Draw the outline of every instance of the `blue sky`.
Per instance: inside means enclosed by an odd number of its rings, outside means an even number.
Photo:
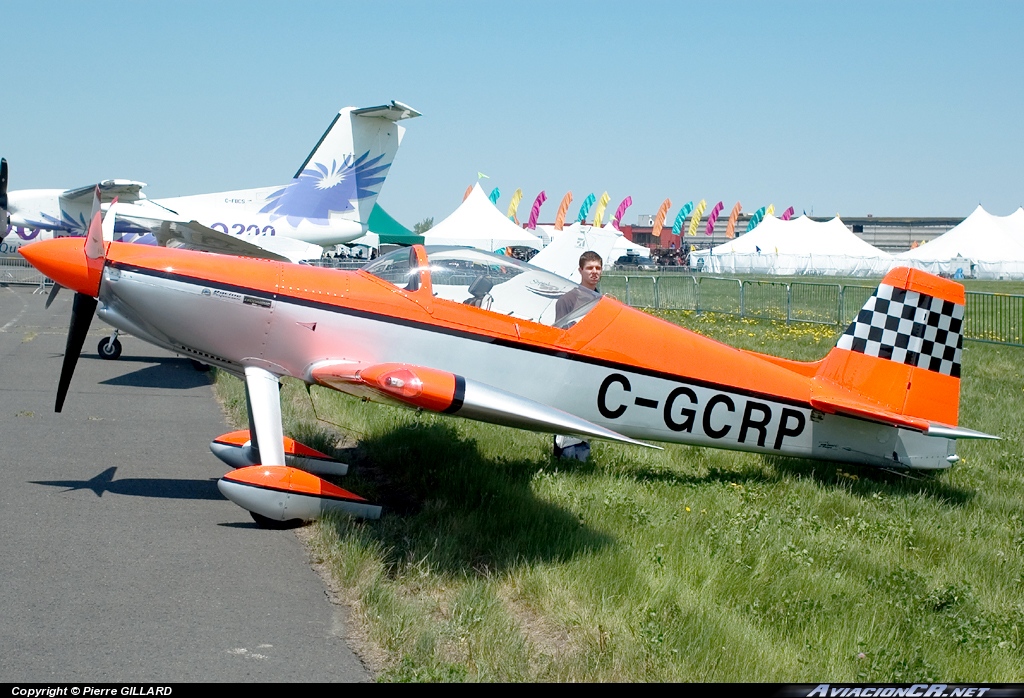
[[[460,203],[465,189],[483,171],[485,189],[500,186],[503,211],[516,187],[524,188],[521,218],[540,189],[549,195],[541,219],[550,221],[564,192],[574,191],[573,215],[586,194],[609,191],[613,207],[627,194],[634,199],[624,223],[672,198],[674,211],[687,200],[742,202],[746,211],[770,203],[824,215],[968,215],[977,204],[1004,216],[1024,203],[1024,41],[1024,3],[876,3],[446,2],[0,2],[6,64],[0,99],[0,152],[11,164],[11,189],[78,186],[114,176],[145,181],[150,198],[273,185],[288,181],[340,107],[404,101],[425,115],[412,122],[378,202],[408,227],[424,217],[443,218]]]

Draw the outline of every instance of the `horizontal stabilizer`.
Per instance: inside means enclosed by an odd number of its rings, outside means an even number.
[[[926,420],[899,414],[879,407],[863,403],[851,398],[845,398],[840,396],[812,397],[810,401],[812,408],[830,414],[840,414],[882,423],[897,427],[910,429],[923,432],[928,430],[930,423]]]
[[[364,366],[347,363],[321,362],[312,366],[308,372],[310,381],[350,394],[463,417],[496,424],[538,431],[579,436],[585,438],[598,438],[654,448],[658,447],[635,440],[548,405],[448,372],[414,365],[393,363]]]
[[[93,196],[94,190],[99,189],[101,202],[108,203],[116,198],[122,202],[131,202],[147,198],[140,192],[146,185],[146,183],[123,179],[112,179],[102,181],[97,184],[93,184],[64,191],[59,197],[66,202],[86,201]]]
[[[367,117],[380,117],[388,119],[392,121],[397,121],[421,116],[421,113],[405,104],[393,100],[390,104],[375,107],[359,108],[352,111],[353,115]]]
[[[839,414],[881,423],[896,427],[918,431],[927,436],[952,439],[999,439],[1000,437],[961,427],[955,427],[934,423],[924,419],[899,414],[885,409],[876,405],[872,405],[861,402],[852,397],[832,395],[827,397],[811,396],[811,408],[830,414]]]

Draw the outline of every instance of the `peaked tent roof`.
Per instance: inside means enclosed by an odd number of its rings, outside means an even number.
[[[758,253],[758,247],[761,254],[773,253],[803,255],[830,255],[874,258],[892,256],[869,244],[850,231],[838,216],[826,222],[816,222],[804,215],[787,221],[769,215],[753,230],[714,248],[711,253],[715,256],[731,254],[747,254]]]
[[[476,184],[470,194],[456,210],[446,218],[424,233],[424,245],[454,245],[467,246],[493,251],[507,247],[527,247],[540,250],[543,244],[540,238],[524,230],[511,221],[492,204],[480,186]]]
[[[838,217],[820,223],[803,216],[786,222],[772,216],[764,219],[753,231],[712,249],[698,250],[690,254],[690,265],[708,271],[719,273],[753,273],[787,275],[881,276],[892,266],[893,256],[874,247],[852,233]]]
[[[1024,211],[1020,208],[1009,216],[999,216],[988,213],[980,204],[965,220],[944,234],[916,248],[899,254],[896,258],[924,262],[945,262],[960,257],[982,262],[1024,262]]]
[[[583,251],[595,251],[601,256],[606,268],[611,266],[621,256],[630,251],[649,258],[649,250],[628,241],[619,230],[610,224],[599,228],[576,222],[560,231],[550,228],[552,242],[530,260],[530,264],[544,269],[576,282],[580,283],[579,258]]]

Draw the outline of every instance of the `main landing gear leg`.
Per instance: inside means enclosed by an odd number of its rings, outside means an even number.
[[[318,518],[327,512],[341,512],[361,518],[379,519],[382,508],[307,471],[286,464],[288,451],[307,461],[315,461],[342,472],[347,468],[325,455],[289,440],[289,446],[286,452],[281,421],[279,382],[275,375],[261,368],[250,367],[245,369],[245,380],[250,426],[249,432],[236,432],[219,437],[210,448],[232,467],[239,458],[222,456],[245,443],[251,450],[242,456],[258,456],[259,464],[241,467],[223,476],[218,483],[218,488],[225,497],[249,511],[260,527],[290,528]]]

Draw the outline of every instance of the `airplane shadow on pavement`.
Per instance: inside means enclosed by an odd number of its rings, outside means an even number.
[[[117,466],[108,468],[89,480],[30,481],[34,484],[65,488],[65,492],[88,489],[100,497],[107,493],[141,497],[150,497],[168,499],[199,500],[221,500],[225,499],[218,490],[216,479],[195,480],[191,479],[147,478],[130,478],[114,480]]]
[[[156,364],[146,366],[135,371],[101,381],[101,385],[153,388],[164,388],[185,390],[211,384],[210,374],[196,371],[187,360],[163,360]]]

